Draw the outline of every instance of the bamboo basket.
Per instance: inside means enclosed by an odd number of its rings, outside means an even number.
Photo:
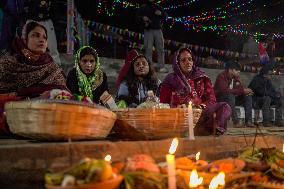
[[[183,137],[188,136],[188,112],[186,108],[180,108],[158,109],[154,108],[146,109],[139,109],[129,108],[131,109],[116,110],[117,118],[114,128],[114,132],[120,137],[132,140],[147,140],[168,138],[175,137]],[[194,128],[197,123],[201,115],[202,111],[201,109],[193,109],[193,116]]]
[[[49,100],[43,101],[26,101],[10,102],[5,104],[5,108],[8,125],[12,133],[29,138],[40,140],[67,140],[72,139],[72,140],[95,139],[105,138],[109,133],[113,126],[116,119],[116,115],[107,109],[102,107],[92,105],[92,106],[76,102],[68,102]]]

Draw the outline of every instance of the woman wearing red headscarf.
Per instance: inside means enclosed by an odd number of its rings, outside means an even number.
[[[39,96],[46,91],[54,89],[67,89],[66,85],[66,81],[62,70],[59,66],[55,64],[51,56],[47,51],[47,33],[45,27],[36,22],[33,21],[26,24],[23,29],[21,37],[16,37],[12,45],[10,52],[2,56],[0,60],[0,93],[15,93],[19,96],[24,97],[35,97]]]
[[[214,91],[209,77],[205,75],[205,73],[197,67],[193,56],[191,51],[187,48],[183,48],[178,51],[176,60],[173,65],[174,72],[167,75],[161,85],[160,94],[160,103],[168,103],[172,107],[177,107],[184,104],[187,105],[191,100],[194,105],[199,105],[205,108],[200,118],[198,125],[196,129],[200,129],[204,134],[211,134],[214,122],[213,118],[213,114],[216,113],[217,134],[223,134],[226,130],[226,123],[229,118],[231,113],[231,109],[229,105],[225,103],[217,103],[216,100]]]

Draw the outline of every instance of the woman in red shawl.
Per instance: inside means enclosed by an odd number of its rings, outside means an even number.
[[[53,89],[66,89],[66,81],[62,71],[60,67],[54,63],[52,58],[47,51],[47,32],[45,27],[36,22],[33,21],[26,24],[23,29],[21,38],[17,37],[16,38],[13,43],[10,52],[2,56],[0,60],[0,94],[7,93],[16,93],[17,96],[24,97],[35,97],[39,96],[46,91]]]
[[[194,105],[199,105],[205,108],[201,116],[197,127],[196,128],[197,131],[201,131],[205,134],[211,134],[214,122],[213,115],[216,112],[216,118],[217,134],[223,134],[226,130],[226,124],[231,114],[231,109],[229,105],[225,103],[217,103],[212,85],[210,80],[208,76],[206,76],[204,72],[197,67],[194,62],[191,50],[183,48],[178,51],[177,58],[173,65],[173,73],[168,74],[161,85],[160,94],[160,103],[169,103],[171,107],[177,107],[184,104],[187,105],[191,100]]]

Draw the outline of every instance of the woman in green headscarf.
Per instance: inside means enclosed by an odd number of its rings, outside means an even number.
[[[67,80],[67,86],[72,93],[75,94],[86,97],[88,97],[96,103],[99,103],[100,97],[105,91],[108,91],[107,77],[105,73],[100,69],[100,63],[98,55],[95,49],[89,46],[85,46],[80,48],[75,56],[75,67],[68,73]]]

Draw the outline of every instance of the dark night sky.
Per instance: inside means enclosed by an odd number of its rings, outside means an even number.
[[[171,30],[165,22],[164,29],[164,36],[165,38],[188,43],[202,45],[217,48],[235,50],[239,51],[243,43],[246,39],[246,37],[229,33],[218,33],[210,31],[197,33],[194,31],[188,31],[180,24],[175,25]],[[120,8],[115,11],[115,15],[111,17],[97,13],[97,1],[91,0],[75,0],[75,4],[83,18],[93,20],[102,23],[122,28],[127,28],[132,31],[142,32],[142,30],[135,18],[135,14],[136,10],[132,8],[126,9]],[[216,22],[219,24],[236,24],[252,22],[259,19],[265,19],[283,15],[284,17],[284,0],[254,0],[250,5],[245,7],[247,9],[256,9],[257,11],[252,14],[248,14],[243,16],[234,17],[221,22]],[[191,16],[198,15],[203,12],[213,10],[217,7],[220,7],[230,1],[226,0],[199,0],[189,6],[168,11],[169,16]],[[250,29],[251,31],[276,32],[284,33],[283,20],[281,24],[269,24],[264,26],[252,27]],[[183,2],[188,2],[188,0],[166,0],[163,2],[170,2],[170,4],[179,4]],[[128,0],[128,2],[138,2],[142,4],[143,1]],[[237,2],[244,3],[249,0],[236,0]],[[163,3],[163,7],[169,5],[169,3]],[[267,6],[263,8],[263,4],[267,4]]]

